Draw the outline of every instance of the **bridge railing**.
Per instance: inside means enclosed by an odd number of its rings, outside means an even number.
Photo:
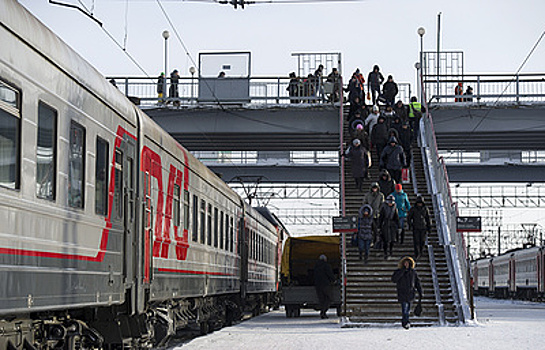
[[[172,82],[170,78],[166,78],[167,95],[166,100],[158,95],[158,78],[113,76],[105,79],[115,82],[116,86],[127,96],[133,97],[143,107],[165,107],[175,105],[188,106],[206,104],[233,103],[233,101],[227,100],[212,91],[208,94],[213,96],[212,101],[208,95],[206,102],[199,98],[199,89],[207,91],[206,89],[213,90],[215,86],[206,86],[210,78],[203,79],[187,77],[180,77],[178,85],[178,97],[172,98],[167,96]],[[249,77],[248,97],[245,103],[256,105],[277,105],[322,104],[331,102],[331,94],[339,87],[332,82],[327,82],[324,77],[320,83],[305,83],[302,79],[295,89],[290,89],[290,77]],[[398,83],[399,93],[397,98],[408,104],[411,96],[411,85],[407,83]],[[227,80],[231,78],[223,78]]]
[[[520,103],[545,102],[545,74],[541,73],[523,73],[519,74],[475,74],[453,75],[432,75],[424,76],[423,80],[425,92],[431,102],[436,103],[465,103],[470,104],[485,103]],[[458,83],[462,83],[462,90],[461,94],[456,94],[456,88]],[[469,85],[473,90],[473,95],[464,95]]]

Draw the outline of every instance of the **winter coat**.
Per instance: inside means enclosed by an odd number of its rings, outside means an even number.
[[[377,122],[377,123],[373,129],[373,131],[371,135],[371,141],[373,145],[378,145],[385,146],[388,140],[388,131],[389,129],[386,120],[383,116],[379,116],[378,121],[383,120],[383,122]]]
[[[408,119],[408,113],[407,108],[404,104],[400,107],[399,108],[397,104],[395,105],[394,105],[393,109],[396,114],[396,115],[400,117],[402,121],[407,121]]]
[[[396,138],[399,139],[398,137],[402,127],[403,123],[403,122],[400,117],[396,115],[390,125],[390,128],[396,130],[398,135]]]
[[[369,89],[380,90],[380,85],[384,82],[384,78],[381,72],[379,71],[380,72],[371,71],[368,76],[368,84],[371,88]]]
[[[413,134],[410,129],[410,127],[405,128],[401,127],[401,128],[398,133],[399,133],[399,137],[398,139],[405,152],[411,151],[410,150],[412,142]]]
[[[399,302],[411,302],[415,297],[415,291],[418,291],[420,299],[422,296],[422,289],[419,277],[417,273],[414,269],[414,261],[411,257],[407,257],[402,259],[398,265],[398,269],[393,273],[392,278],[392,282],[396,283],[397,294]],[[403,266],[403,261],[408,260],[413,263],[411,264],[408,269]]]
[[[399,221],[398,212],[395,203],[390,207],[386,202],[381,205],[379,216],[379,227],[381,231],[381,236],[385,242],[395,242],[398,229],[400,228]]]
[[[409,111],[408,115],[409,119],[414,119],[418,113],[414,113],[416,112],[414,111],[419,112],[423,115],[425,112],[425,107],[418,102],[411,102],[409,105]]]
[[[403,218],[406,217],[408,212],[411,208],[409,200],[407,195],[402,189],[400,192],[394,191],[394,192],[390,194],[393,195],[395,200],[396,206],[398,210],[398,215]]]
[[[380,188],[377,192],[374,192],[371,188],[370,190],[366,195],[363,200],[363,204],[366,205],[370,205],[373,210],[373,214],[374,218],[378,218],[379,211],[381,206],[384,201],[384,195],[380,192]]]
[[[429,211],[425,204],[419,207],[418,202],[408,211],[408,226],[411,231],[415,230],[431,232],[431,223]]]
[[[368,130],[368,132],[371,136],[374,127],[377,123],[380,115],[378,114],[371,113],[365,120],[365,124]]]
[[[383,93],[384,97],[388,100],[392,100],[393,101],[395,97],[398,93],[398,87],[396,83],[392,81],[387,81],[383,86]]]
[[[349,100],[352,104],[356,97],[360,97],[360,101],[363,101],[363,94],[361,84],[357,78],[353,77],[352,77],[349,82],[347,90],[348,90],[349,94]]]
[[[358,223],[358,229],[357,236],[359,240],[372,240],[374,235],[373,233],[375,230],[375,222],[373,219],[373,210],[370,205],[365,205],[360,208],[359,212]],[[368,208],[371,214],[366,218],[363,214],[364,208]]]
[[[331,285],[335,281],[335,277],[332,270],[331,266],[326,261],[320,260],[316,264],[314,268],[314,283],[316,287],[323,287]]]
[[[367,149],[360,145],[356,147],[352,146],[348,148],[345,154],[351,161],[352,174],[354,178],[358,178],[365,177],[368,167],[368,162]]]
[[[383,195],[384,199],[391,193],[395,190],[395,182],[391,177],[388,171],[384,170],[380,173],[379,177],[378,181],[377,181],[380,187],[380,191]],[[386,179],[384,181],[383,176],[383,175],[387,175]]]
[[[387,145],[382,152],[380,159],[380,167],[393,170],[401,170],[406,165],[406,161],[404,152],[402,147],[397,144],[392,147],[390,143],[391,143],[392,139],[390,139]]]
[[[395,112],[391,111],[390,112],[386,111],[382,113],[382,116],[386,119],[386,123],[388,126],[390,128],[393,121],[395,117]]]
[[[364,105],[361,99],[359,103],[358,103],[354,100],[353,99],[350,103],[349,110],[349,116],[348,114],[349,120],[355,116],[358,111],[360,115],[360,118],[365,118],[365,111],[363,107]]]

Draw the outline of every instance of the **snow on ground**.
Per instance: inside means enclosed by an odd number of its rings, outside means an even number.
[[[401,349],[435,350],[458,349],[500,350],[545,349],[545,304],[513,301],[501,301],[485,298],[476,298],[478,322],[467,326],[433,327],[412,328],[406,331],[400,327],[364,328],[340,328],[340,323],[330,310],[330,319],[322,320],[318,317],[318,312],[308,311],[302,312],[301,317],[287,319],[283,311],[276,311],[249,320],[235,326],[222,329],[204,337],[197,338],[176,348],[180,350],[201,349],[211,350],[218,349],[225,350],[256,349],[270,350],[291,349],[386,349],[390,350]]]

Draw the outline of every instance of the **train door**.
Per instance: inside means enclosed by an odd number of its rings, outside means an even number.
[[[123,262],[122,271],[125,285],[127,289],[131,310],[135,311],[135,286],[136,266],[135,264],[136,256],[134,247],[136,243],[136,187],[136,146],[134,140],[125,136],[123,141],[115,150],[115,196],[114,200],[118,202],[116,206],[123,225]]]
[[[508,282],[508,294],[513,295],[516,293],[516,264],[514,254],[512,254],[509,260],[509,272],[508,270],[509,275]]]
[[[493,261],[491,258],[489,261],[489,270],[488,268],[489,276],[489,285],[488,294],[489,296],[493,295],[495,291],[494,278],[494,268]]]
[[[249,248],[248,243],[249,229],[246,224],[244,218],[239,218],[238,240],[239,254],[241,263],[240,266],[240,281],[241,297],[243,300],[246,296],[248,280],[248,270]]]

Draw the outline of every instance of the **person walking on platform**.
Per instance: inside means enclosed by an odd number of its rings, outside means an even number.
[[[394,197],[397,209],[398,209],[399,223],[399,228],[398,233],[396,241],[397,241],[401,244],[405,243],[404,242],[405,228],[405,220],[409,211],[411,208],[409,200],[407,195],[402,188],[402,184],[399,183],[395,185],[395,191],[391,195]]]
[[[385,99],[386,102],[385,102],[387,106],[391,106],[393,107],[396,95],[398,94],[398,88],[397,83],[394,82],[392,75],[389,75],[386,83],[384,83],[383,88],[383,95]]]
[[[392,276],[392,282],[396,284],[398,302],[400,302],[402,311],[402,319],[401,323],[404,329],[410,329],[410,319],[409,321],[410,305],[415,297],[415,291],[419,292],[419,303],[421,302],[423,293],[419,277],[415,269],[415,261],[410,257],[403,257],[398,264],[398,269],[395,270]]]
[[[423,197],[417,195],[416,203],[409,211],[407,218],[408,227],[412,231],[413,237],[414,255],[417,260],[422,254],[424,245],[426,241],[427,235],[431,230],[431,223],[429,211],[425,204]]]
[[[390,195],[385,199],[387,200],[382,204],[379,214],[379,224],[380,236],[383,244],[384,258],[385,260],[392,256],[394,243],[395,243],[396,239],[397,232],[399,228],[399,220],[398,211],[396,207],[394,196]]]
[[[362,88],[359,80],[355,73],[354,73],[349,81],[348,86],[345,90],[345,91],[349,93],[348,98],[350,104],[352,104],[358,97],[359,101],[363,101],[361,104],[364,105],[365,103],[363,100],[364,97],[362,92]]]
[[[361,207],[359,211],[358,224],[357,238],[359,254],[359,259],[362,260],[362,256],[363,254],[364,263],[367,264],[368,260],[370,246],[373,239],[375,235],[375,223],[373,219],[373,210],[370,205],[365,204]]]
[[[363,184],[364,180],[367,176],[369,162],[367,149],[363,147],[361,141],[358,139],[354,139],[352,142],[352,146],[347,149],[344,155],[349,158],[351,161],[352,174],[354,178],[356,184],[356,188],[361,192],[363,192]]]
[[[301,94],[299,93],[300,87],[300,79],[297,77],[295,72],[291,72],[289,75],[290,80],[287,88],[285,89],[288,91],[290,99],[290,103],[299,103],[299,100],[295,97],[297,97]]]
[[[426,109],[418,102],[416,97],[413,96],[409,105],[409,112],[408,117],[414,139],[418,139],[419,129],[419,123]]]
[[[326,255],[322,254],[319,259],[314,268],[314,280],[315,288],[318,298],[320,306],[320,317],[324,319],[328,318],[327,312],[331,303],[332,297],[332,289],[331,287],[335,279],[331,266],[327,263],[327,259]]]
[[[402,168],[406,167],[406,161],[404,152],[402,147],[398,143],[397,139],[395,137],[391,137],[388,141],[388,145],[383,150],[379,159],[379,169],[387,169],[396,183],[401,183],[401,176]]]
[[[380,208],[384,201],[384,195],[380,191],[380,187],[378,183],[372,183],[368,193],[365,196],[363,200],[363,206],[367,205],[371,206],[373,219],[375,223],[375,227],[378,227],[378,217]],[[373,239],[373,243],[377,244],[376,243],[378,238],[376,234],[376,230],[372,233],[374,234]]]
[[[377,99],[380,94],[381,88],[382,83],[384,82],[384,78],[382,74],[378,65],[373,66],[373,70],[369,73],[368,78],[368,90],[371,94],[371,98],[374,106],[377,102]]]
[[[378,183],[380,191],[383,195],[384,199],[385,198],[393,192],[394,192],[395,188],[395,182],[391,177],[390,173],[385,169],[383,169],[380,174],[379,176]]]
[[[371,143],[376,149],[377,157],[379,160],[383,150],[386,146],[388,141],[388,132],[389,128],[386,122],[386,118],[382,115],[378,119],[377,124],[375,125],[371,134]]]

